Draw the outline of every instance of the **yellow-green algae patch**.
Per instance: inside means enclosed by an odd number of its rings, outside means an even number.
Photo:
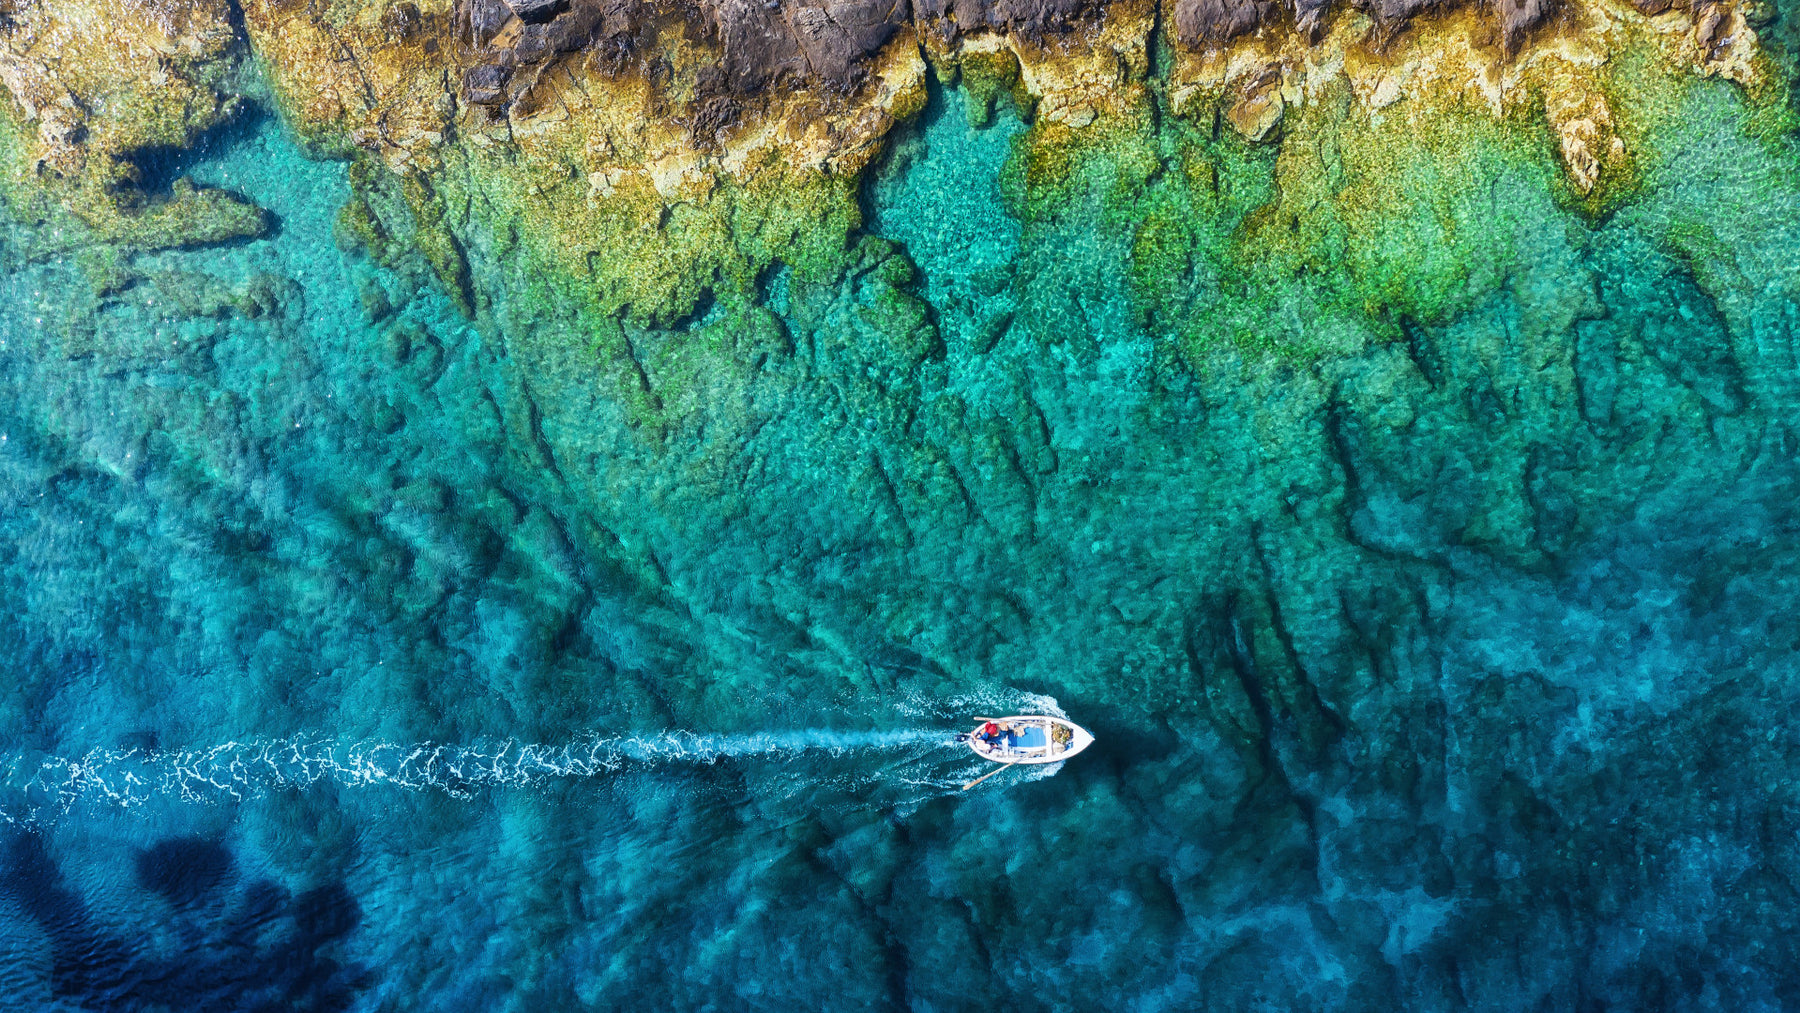
[[[913,114],[924,100],[917,47],[897,46],[877,65],[872,81],[850,98],[801,91],[766,99],[767,107],[722,148],[691,134],[691,101],[702,71],[718,59],[716,45],[672,23],[654,29],[665,50],[655,63],[613,71],[576,53],[532,67],[505,110],[465,103],[457,80],[493,56],[458,29],[450,4],[414,4],[406,32],[393,31],[391,5],[339,2],[320,15],[299,4],[259,0],[246,5],[247,24],[287,114],[307,140],[324,152],[365,151],[371,156],[352,178],[365,203],[375,186],[403,197],[414,222],[375,228],[377,217],[359,208],[345,214],[346,233],[372,240],[404,232],[470,310],[480,312],[483,293],[466,291],[469,251],[525,259],[532,284],[546,284],[590,314],[643,326],[667,326],[684,319],[714,291],[750,292],[759,273],[777,258],[802,270],[821,257],[841,256],[846,235],[858,226],[855,174],[874,152],[886,124]],[[367,71],[367,82],[350,78],[336,54],[348,51]],[[399,185],[374,179],[378,166],[390,172]],[[516,309],[525,292],[506,294]],[[845,118],[861,125],[840,131]]]
[[[1674,99],[1705,73],[1751,88],[1750,117],[1773,139],[1792,118],[1750,42],[1700,43],[1676,13],[1649,20],[1606,0],[1587,1],[1513,57],[1498,53],[1466,13],[1418,22],[1398,40],[1381,39],[1361,14],[1338,14],[1316,45],[1279,33],[1200,52],[1160,40],[1173,56],[1153,75],[1147,43],[1159,30],[1151,5],[1118,4],[1083,42],[1027,43],[997,32],[893,40],[860,90],[848,96],[808,90],[750,98],[742,119],[710,140],[692,132],[698,83],[718,41],[664,24],[665,61],[616,74],[579,55],[535,67],[505,109],[471,104],[459,80],[484,60],[451,1],[337,0],[321,7],[288,0],[250,0],[244,22],[286,117],[318,153],[350,157],[354,198],[339,216],[340,234],[389,264],[417,254],[466,313],[505,319],[520,343],[551,333],[528,323],[545,306],[574,315],[602,359],[639,373],[626,335],[634,328],[692,328],[702,310],[751,321],[767,273],[781,265],[804,282],[841,276],[861,228],[860,179],[891,129],[922,110],[927,63],[968,90],[971,125],[987,123],[1001,94],[1034,119],[1001,175],[1008,206],[1026,226],[1024,243],[1088,202],[1099,209],[1093,226],[1121,238],[1141,323],[1195,361],[1223,345],[1305,357],[1325,351],[1349,320],[1395,337],[1409,324],[1445,321],[1500,284],[1534,228],[1560,205],[1595,219],[1628,203]],[[119,74],[75,83],[115,98],[76,152],[87,164],[67,178],[44,176],[47,114],[17,100],[0,119],[0,154],[13,169],[12,203],[74,214],[103,240],[149,246],[228,240],[266,228],[261,212],[232,195],[179,184],[164,196],[133,193],[133,151],[184,146],[236,113],[229,80],[241,51],[225,7],[212,3],[184,24],[123,31]],[[931,322],[908,294],[864,309],[901,346],[931,347]],[[66,9],[87,15],[106,6],[95,0]],[[132,49],[140,35],[173,46]]]
[[[27,255],[47,255],[96,243],[143,249],[224,242],[262,235],[269,228],[266,213],[238,195],[173,179],[165,192],[146,191],[143,160],[190,147],[209,132],[225,126],[244,111],[236,75],[241,43],[224,0],[202,0],[170,10],[98,0],[69,0],[60,3],[26,5],[0,19],[0,79],[7,95],[0,103],[0,171],[6,203],[16,219],[55,225]]]
[[[1111,118],[1077,132],[1041,122],[1020,137],[1004,175],[1011,208],[1026,223],[1048,221],[1088,202],[1100,208],[1092,227],[1129,237],[1129,272],[1144,323],[1157,338],[1174,341],[1196,365],[1218,346],[1310,358],[1350,331],[1399,339],[1410,326],[1443,324],[1507,283],[1511,266],[1533,258],[1543,229],[1587,228],[1634,200],[1646,168],[1659,162],[1684,96],[1698,89],[1730,92],[1746,133],[1782,140],[1790,114],[1771,75],[1738,69],[1718,74],[1671,59],[1645,26],[1628,20],[1608,31],[1631,41],[1606,59],[1579,52],[1545,57],[1500,93],[1419,87],[1419,56],[1358,52],[1352,73],[1310,68],[1310,78],[1289,89],[1275,75],[1257,79],[1256,95],[1272,95],[1281,115],[1267,133],[1243,130],[1235,112],[1247,93],[1226,88],[1183,94],[1183,115],[1150,128],[1131,117]],[[1369,81],[1382,82],[1379,60],[1410,85],[1370,99]],[[1156,83],[1165,90],[1180,83],[1179,75]]]
[[[1308,57],[1284,34],[1205,52],[1180,49],[1162,74],[1150,76],[1146,42],[1157,30],[1152,7],[1118,4],[1084,46],[1026,44],[993,31],[922,40],[939,77],[970,89],[969,118],[981,125],[1002,92],[1036,119],[1004,181],[1015,211],[1028,222],[1104,178],[1104,227],[1131,235],[1131,270],[1147,317],[1191,349],[1221,342],[1301,352],[1317,329],[1270,324],[1295,314],[1359,314],[1383,321],[1444,319],[1493,282],[1490,267],[1516,254],[1478,192],[1503,176],[1599,215],[1630,193],[1630,104],[1609,90],[1612,46],[1655,50],[1658,74],[1688,64],[1744,82],[1759,80],[1743,43],[1724,55],[1675,38],[1675,14],[1654,23],[1600,0],[1572,7],[1567,28],[1543,32],[1509,63],[1467,13],[1419,23],[1393,42],[1358,14],[1340,14]],[[470,256],[523,257],[525,286],[507,294],[517,310],[539,291],[626,326],[673,327],[702,305],[747,306],[762,274],[779,261],[804,274],[832,271],[858,227],[857,179],[890,127],[924,105],[918,43],[903,35],[890,46],[868,88],[848,99],[808,93],[760,98],[754,114],[714,151],[679,126],[714,41],[666,28],[668,72],[610,77],[578,59],[543,64],[504,115],[459,104],[453,77],[485,57],[456,33],[455,9],[443,0],[412,6],[401,31],[392,5],[338,1],[320,13],[287,0],[254,0],[245,14],[290,116],[323,150],[363,150],[397,178],[414,223],[397,227],[469,311],[489,297],[471,286]],[[380,239],[369,213],[347,210],[345,231]],[[366,72],[353,82],[335,54],[348,51]],[[1194,301],[1197,273],[1214,283],[1203,302]],[[1163,103],[1181,118],[1163,122]]]

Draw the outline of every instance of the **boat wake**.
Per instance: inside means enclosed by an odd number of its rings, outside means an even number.
[[[1062,713],[1053,698],[997,690],[989,695],[901,703],[900,713],[930,727],[877,730],[798,729],[744,734],[709,734],[683,731],[619,736],[592,734],[566,743],[532,743],[511,739],[471,744],[340,739],[322,736],[255,739],[179,749],[94,749],[81,754],[17,753],[0,757],[0,824],[28,825],[90,807],[129,810],[170,802],[196,804],[233,803],[324,785],[343,789],[435,792],[464,801],[486,791],[540,787],[555,782],[674,773],[730,763],[736,784],[762,799],[791,798],[839,808],[875,806],[907,812],[936,797],[955,793],[973,776],[992,768],[953,739],[961,723],[976,713]],[[1033,780],[1054,775],[1061,763],[1010,772],[1006,781]]]
[[[846,799],[864,791],[868,802],[911,809],[933,797],[954,792],[981,763],[953,741],[953,731],[919,728],[877,731],[809,729],[738,735],[713,735],[685,732],[627,736],[589,736],[562,745],[510,741],[473,745],[298,737],[230,742],[206,748],[93,750],[76,757],[41,754],[13,755],[0,763],[0,823],[23,824],[90,806],[133,809],[168,800],[202,804],[240,801],[326,784],[348,789],[393,789],[440,793],[464,801],[491,789],[537,787],[553,781],[600,778],[684,766],[697,768],[730,761],[755,773],[772,790],[785,780],[827,786]]]

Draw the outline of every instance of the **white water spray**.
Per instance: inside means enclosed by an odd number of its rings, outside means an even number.
[[[512,739],[473,745],[302,737],[233,741],[206,747],[174,749],[94,749],[77,756],[26,753],[0,758],[0,823],[24,823],[89,805],[131,810],[162,800],[202,803],[237,801],[326,783],[352,789],[383,787],[415,791],[436,791],[460,800],[494,788],[528,788],[557,780],[594,778],[673,765],[703,765],[725,760],[757,761],[762,787],[780,794],[806,785],[830,787],[845,797],[908,808],[955,790],[985,764],[954,743],[952,728],[853,731],[810,729],[723,735],[682,732],[621,736],[590,735],[562,744],[528,743]],[[1001,690],[991,694],[901,705],[901,711],[916,718],[961,720],[975,712],[1063,714],[1053,698]],[[1060,763],[1019,772],[1018,780],[1053,776]]]
[[[932,798],[956,793],[972,772],[986,766],[943,731],[913,729],[875,732],[794,731],[740,735],[706,735],[678,732],[650,736],[592,737],[557,745],[505,741],[486,746],[299,738],[234,742],[203,748],[172,750],[92,750],[76,758],[42,754],[9,757],[0,762],[0,824],[28,825],[83,809],[134,810],[169,801],[197,804],[238,802],[327,783],[355,791],[382,788],[437,792],[462,801],[495,788],[529,788],[555,781],[626,775],[674,765],[704,765],[726,759],[757,761],[755,794],[768,798],[827,790],[849,806],[880,805],[908,812]],[[1020,781],[1053,776],[1060,763],[1022,771]]]
[[[488,746],[298,738],[233,742],[205,748],[172,750],[92,750],[77,758],[42,755],[10,758],[0,785],[24,795],[38,807],[66,809],[88,800],[130,808],[157,798],[174,797],[196,802],[241,799],[273,790],[306,788],[325,781],[348,787],[389,786],[413,790],[439,790],[457,798],[468,798],[480,789],[502,786],[525,787],[556,779],[589,778],[637,767],[678,763],[703,764],[725,759],[793,760],[808,754],[831,756],[870,752],[916,752],[923,746],[950,742],[947,731],[909,730],[845,732],[813,730],[724,735],[672,732],[648,736],[604,737],[596,735],[559,745],[504,741]]]

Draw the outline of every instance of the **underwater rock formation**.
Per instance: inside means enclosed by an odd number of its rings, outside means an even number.
[[[971,994],[1048,996],[1060,1008],[1546,1008],[1779,1005],[1795,983],[1792,786],[1796,581],[1797,214],[1791,24],[1756,3],[768,3],[0,0],[0,144],[7,212],[0,268],[0,639],[16,662],[0,693],[8,777],[28,758],[323,735],[378,751],[398,742],[462,742],[475,753],[594,732],[939,725],[1013,687],[1056,696],[1101,739],[1057,777],[968,797],[840,766],[787,768],[738,759],[438,797],[364,779],[259,795],[209,781],[110,819],[79,758],[59,784],[0,782],[0,814],[41,825],[6,840],[4,938],[77,1002],[111,982],[70,957],[84,952],[236,1002],[263,994],[210,963],[188,976],[116,926],[148,924],[244,953],[250,972],[328,1009],[365,994],[428,1008],[958,1008]]]
[[[70,1003],[75,1008],[143,1009],[160,1007],[239,1009],[287,1007],[326,1011],[351,1009],[357,990],[367,984],[367,970],[343,965],[324,953],[355,929],[362,917],[354,900],[336,883],[295,895],[267,880],[246,881],[232,868],[230,853],[214,842],[186,839],[161,840],[133,856],[138,887],[167,906],[184,939],[180,949],[160,953],[156,937],[123,938],[113,933],[105,918],[117,912],[93,912],[79,893],[71,889],[39,836],[14,832],[0,852],[0,893],[48,936],[52,957],[47,994],[15,994],[14,1001],[49,1008]]]

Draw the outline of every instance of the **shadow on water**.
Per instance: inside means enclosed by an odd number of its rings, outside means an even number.
[[[897,210],[892,205],[888,191],[901,182],[914,163],[929,154],[928,131],[944,117],[946,111],[945,88],[929,76],[926,81],[927,100],[924,108],[912,119],[896,125],[857,190],[859,209],[865,230],[874,235],[886,235]]]
[[[162,841],[138,852],[133,858],[138,885],[159,895],[177,908],[192,908],[219,890],[232,870],[233,863],[229,851],[216,842],[193,838],[176,838]]]
[[[131,152],[130,161],[138,172],[137,189],[152,199],[170,197],[176,180],[192,175],[199,166],[221,158],[235,145],[253,141],[268,124],[270,114],[259,106],[246,104],[240,113],[202,133],[188,147],[150,146]]]
[[[177,184],[185,178],[205,188],[221,190],[261,209],[268,230],[261,236],[203,245],[229,247],[280,236],[284,224],[280,216],[251,195],[236,187],[203,181],[206,168],[227,158],[235,147],[254,143],[271,124],[271,113],[258,105],[245,103],[236,115],[201,133],[190,146],[157,145],[141,148],[129,154],[128,160],[136,172],[136,190],[151,206],[163,204],[177,197]]]
[[[173,1009],[200,1011],[277,1010],[338,1011],[348,1009],[372,978],[367,968],[341,964],[326,953],[355,930],[362,920],[360,907],[341,882],[294,894],[270,880],[241,876],[229,850],[215,841],[184,837],[165,839],[135,854],[132,880],[168,910],[158,924],[174,927],[179,948],[159,949],[150,930],[126,939],[114,927],[132,904],[103,917],[70,885],[40,834],[18,831],[0,847],[0,895],[40,929],[49,947],[49,996],[86,1009],[114,1011]],[[19,964],[22,953],[6,955]]]

